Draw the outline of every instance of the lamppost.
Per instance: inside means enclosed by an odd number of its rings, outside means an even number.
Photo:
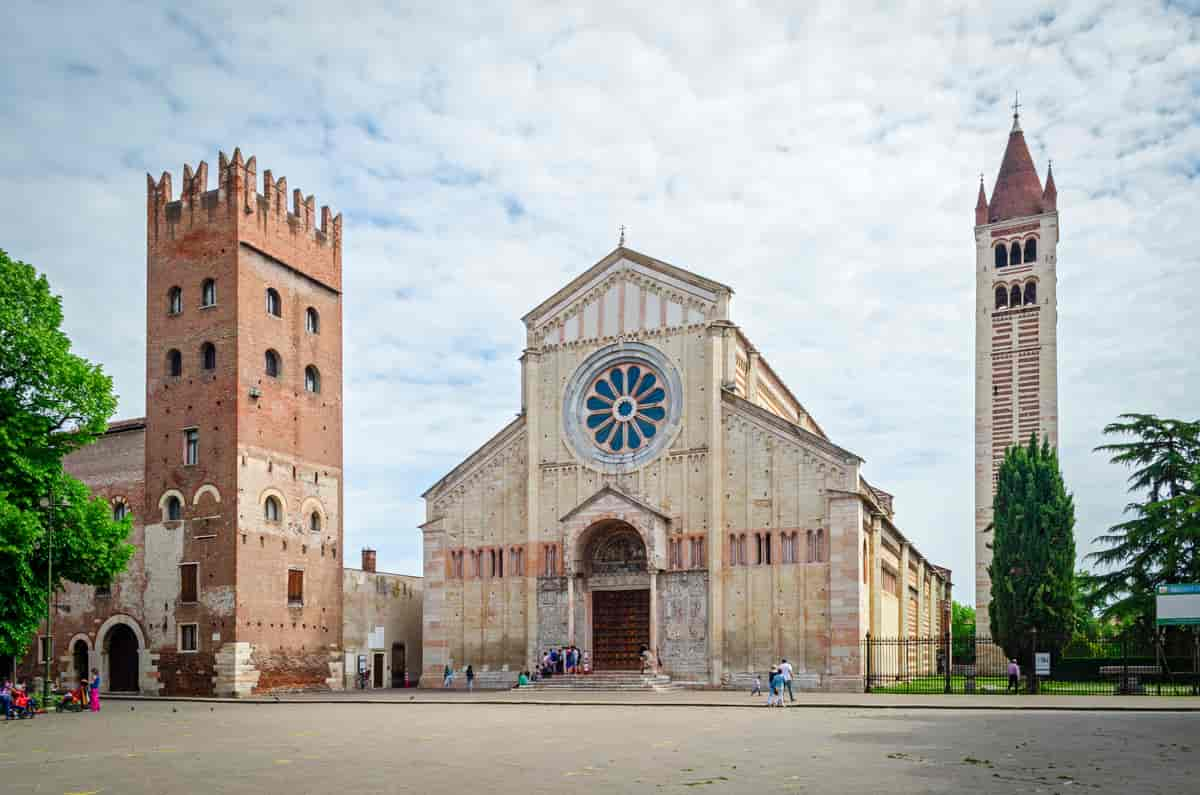
[[[65,507],[67,503],[54,503],[53,485],[49,486],[49,496],[40,499],[39,504],[42,509],[47,511],[47,528],[48,532],[47,555],[47,588],[46,627],[46,639],[43,651],[45,669],[43,685],[42,708],[48,708],[49,704],[51,672],[51,662],[53,654],[52,616],[54,595],[52,585],[53,581],[52,564],[54,520],[54,509],[58,507]]]

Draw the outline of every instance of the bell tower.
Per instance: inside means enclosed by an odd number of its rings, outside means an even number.
[[[992,503],[1000,465],[1007,447],[1027,442],[1033,432],[1058,447],[1057,365],[1057,299],[1056,256],[1060,233],[1056,187],[1049,165],[1044,189],[1020,127],[1019,106],[1015,102],[1012,128],[989,202],[981,177],[975,213],[976,272],[975,387],[975,547],[976,625],[979,636],[989,635],[990,580]]]

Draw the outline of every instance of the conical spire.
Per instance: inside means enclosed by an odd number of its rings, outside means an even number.
[[[976,225],[988,224],[988,204],[984,188],[984,178],[981,172],[976,208]]]
[[[1049,162],[1048,169],[1047,180],[1043,194],[1043,207],[1044,211],[1056,210],[1057,191],[1052,172],[1052,162]]]
[[[1014,125],[1009,138],[992,195],[989,211],[988,222],[995,222],[1023,216],[1035,215],[1042,212],[1042,187],[1019,123],[1019,116],[1014,111]]]

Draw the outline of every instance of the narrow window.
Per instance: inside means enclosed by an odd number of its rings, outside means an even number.
[[[824,560],[825,548],[825,538],[823,529],[819,528],[816,533],[816,561],[820,562]]]
[[[1023,258],[1025,263],[1034,263],[1037,259],[1037,239],[1031,237],[1025,241]]]
[[[1006,267],[1008,263],[1007,247],[1003,244],[995,245],[995,268],[1001,268]]]
[[[1032,305],[1037,303],[1036,288],[1036,282],[1030,281],[1025,284],[1024,291],[1024,305]]]
[[[747,565],[747,538],[746,534],[741,534],[738,538],[738,561],[739,565]]]
[[[312,307],[307,307],[305,315],[305,328],[307,333],[312,334],[320,334],[320,321],[319,314],[316,309]]]
[[[264,517],[267,522],[279,522],[281,514],[281,507],[279,499],[273,495],[267,497],[264,503]]]
[[[278,292],[273,288],[268,288],[266,292],[266,312],[272,316],[281,317],[281,300]]]
[[[762,542],[764,557],[764,561],[765,565],[772,565],[772,538],[770,532],[762,533]]]
[[[305,368],[305,390],[311,393],[320,393],[320,376],[319,372],[315,366],[310,365]]]
[[[166,502],[166,520],[171,521],[177,521],[181,519],[182,509],[182,504],[180,499],[175,496],[170,496]]]
[[[182,313],[182,291],[180,287],[174,286],[168,291],[168,315],[177,315]]]
[[[201,307],[211,307],[216,305],[216,297],[215,280],[210,278],[204,280],[202,284],[201,297]]]
[[[198,464],[198,429],[189,429],[184,431],[185,441],[184,464],[190,466]]]
[[[281,364],[279,354],[273,350],[268,350],[265,354],[265,374],[269,377],[278,378],[281,370]]]
[[[1012,265],[1016,265],[1021,264],[1022,260],[1021,255],[1022,251],[1020,242],[1014,242],[1011,247],[1009,262]]]
[[[869,566],[868,547],[866,542],[864,540],[862,558],[862,579],[864,584],[868,584],[869,580]]]
[[[998,286],[995,290],[995,308],[998,310],[1007,308],[1007,304],[1008,290],[1003,286]]]
[[[289,606],[299,606],[303,605],[303,578],[304,572],[300,570],[290,569],[288,572],[287,595]]]
[[[181,376],[182,372],[182,357],[180,352],[176,349],[170,349],[167,354],[167,371],[169,376],[176,377]]]
[[[116,501],[113,506],[112,515],[114,521],[121,521],[125,518],[127,511],[127,507],[124,501]]]
[[[496,550],[496,576],[500,578],[504,578],[504,556],[503,549],[501,548]]]
[[[52,659],[53,651],[53,640],[52,636],[39,636],[39,653],[38,664],[44,664],[47,660]]]
[[[317,533],[321,531],[321,519],[320,515],[316,510],[310,513],[310,532]]]
[[[187,563],[179,566],[181,580],[180,591],[180,601],[184,603],[194,603],[198,601],[198,564],[192,563]]]
[[[179,652],[196,652],[198,649],[198,625],[193,623],[191,624],[180,624],[180,633]]]
[[[737,539],[736,535],[732,534],[729,537],[729,559],[730,565],[737,565]]]
[[[755,565],[761,565],[766,562],[763,541],[763,536],[759,533],[754,533],[755,547]]]
[[[210,342],[206,342],[202,345],[201,354],[201,365],[203,370],[211,371],[215,369],[216,365],[216,353],[215,346]]]
[[[1018,308],[1021,304],[1021,288],[1017,285],[1013,285],[1011,289],[1009,304],[1011,308]]]

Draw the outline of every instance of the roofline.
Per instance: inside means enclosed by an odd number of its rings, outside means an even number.
[[[728,400],[740,409],[744,407],[760,418],[776,424],[782,426],[781,430],[789,431],[803,441],[807,441],[829,453],[845,456],[860,464],[865,463],[865,459],[855,453],[833,443],[826,438],[804,428],[799,425],[779,416],[768,410],[751,402],[727,388],[722,388],[722,398]]]
[[[524,423],[525,417],[525,412],[521,412],[514,419],[486,441],[479,447],[464,458],[460,463],[421,494],[422,499],[427,499],[429,495],[440,488],[449,480],[469,467],[476,457],[495,444],[516,427]]]
[[[107,426],[104,435],[114,434],[137,430],[145,430],[147,423],[145,417],[138,417],[129,419],[112,421]]]
[[[670,522],[672,517],[654,506],[624,491],[610,483],[605,483],[602,487],[570,510],[559,519],[560,522],[566,521],[583,509],[594,502],[606,493],[611,493]]]
[[[759,352],[759,366],[764,367],[780,386],[786,394],[812,423],[817,428],[819,435],[828,440],[828,436],[814,417],[794,394],[780,375],[769,363],[758,348],[752,343],[740,326],[735,326],[736,332],[748,351],[753,350]]]
[[[383,571],[367,571],[361,568],[349,567],[343,567],[343,572],[350,571],[355,572],[375,574],[397,577],[402,577],[412,579],[423,580],[423,575],[414,575]]]
[[[618,246],[563,287],[522,316],[521,320],[526,325],[572,293],[594,276],[596,272],[622,259],[627,259],[650,268],[661,269],[678,279],[695,283],[706,289],[717,293],[724,292],[730,295],[734,292],[732,288],[724,284],[626,247]]]

